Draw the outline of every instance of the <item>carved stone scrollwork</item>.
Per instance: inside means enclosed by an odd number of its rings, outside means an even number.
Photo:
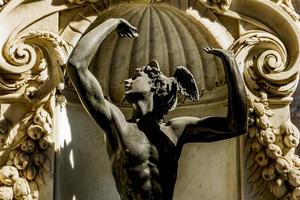
[[[71,49],[67,43],[58,35],[49,31],[42,31],[33,31],[25,33],[17,37],[17,39],[9,40],[4,48],[4,56],[8,61],[4,63],[0,63],[1,68],[4,70],[14,74],[20,74],[13,83],[5,80],[5,78],[0,78],[0,90],[2,90],[6,93],[10,91],[13,92],[21,88],[25,89],[24,96],[29,100],[33,100],[37,97],[42,98],[49,94],[58,84],[63,78],[60,66],[64,65]]]
[[[244,60],[244,79],[248,89],[250,114],[249,119],[249,131],[245,141],[246,169],[247,179],[251,186],[250,195],[256,199],[274,199],[274,195],[278,199],[298,199],[300,188],[300,159],[295,153],[295,149],[299,143],[299,131],[292,123],[288,117],[281,117],[281,120],[273,120],[281,114],[271,107],[270,102],[276,103],[283,108],[286,108],[297,85],[298,79],[298,72],[292,67],[288,66],[287,52],[282,42],[277,38],[271,34],[259,31],[252,31],[245,34],[236,41],[232,48],[238,60]]]
[[[245,68],[244,75],[245,81],[249,89],[257,95],[258,95],[261,90],[264,90],[269,93],[270,96],[282,96],[280,97],[288,96],[292,94],[296,88],[298,79],[298,75],[297,71],[293,68],[289,68],[287,64],[287,52],[282,42],[277,38],[273,35],[265,32],[255,31],[250,31],[238,39],[233,46],[232,50],[237,54],[246,55],[244,58],[245,64]]]
[[[53,105],[52,104],[54,96],[53,92],[58,85],[62,80],[63,76],[61,67],[66,63],[69,54],[71,50],[70,46],[58,35],[52,32],[39,30],[23,33],[7,42],[3,52],[7,62],[0,64],[2,70],[15,74],[9,76],[17,76],[15,82],[7,82],[4,75],[0,82],[0,94],[14,93],[18,90],[23,92],[23,96],[31,103],[32,107],[31,111],[26,114],[19,123],[16,128],[11,131],[5,131],[5,126],[1,126],[4,138],[1,139],[2,143],[0,148],[1,154],[9,152],[8,159],[5,166],[0,167],[0,180],[3,184],[0,189],[0,198],[9,200],[13,199],[22,200],[38,199],[39,188],[44,182],[44,176],[51,171],[51,165],[47,155],[47,151],[52,144],[52,139],[53,135],[52,130]]]

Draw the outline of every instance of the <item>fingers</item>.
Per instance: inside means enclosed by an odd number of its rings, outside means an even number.
[[[206,53],[211,54],[217,55],[221,53],[223,50],[222,49],[218,49],[210,47],[207,47],[203,49]]]
[[[133,32],[133,37],[138,38],[136,37],[140,37],[139,36],[138,32]]]
[[[132,25],[126,20],[121,18],[122,19],[120,19],[122,24],[126,26],[131,30],[135,32],[139,31],[138,30],[137,28]]]
[[[125,38],[123,37],[127,37],[134,38],[139,37],[139,36],[138,32],[130,29],[125,28],[127,29],[125,30],[121,30],[117,31],[120,37]]]
[[[128,30],[124,31],[124,34],[128,37],[138,37],[139,36],[138,32],[136,28],[135,29],[131,29],[129,28]]]
[[[134,36],[130,33],[119,33],[119,35],[121,38],[130,37],[128,38],[133,38]]]
[[[208,51],[212,49],[211,47],[207,47],[202,49],[207,52]]]
[[[117,31],[121,37],[138,37],[139,35],[138,33],[138,29],[132,25],[127,21],[126,20],[121,18],[120,21],[120,23],[117,28]]]
[[[130,27],[129,27],[132,32],[138,32],[138,29],[136,27],[132,26]]]
[[[203,49],[206,53],[212,53],[212,51],[217,50],[211,47],[207,47]]]
[[[131,37],[136,37],[134,38],[139,37],[138,30],[139,29],[135,28],[130,30],[132,31],[130,33]]]
[[[133,37],[133,35],[129,32],[124,35],[127,37]]]

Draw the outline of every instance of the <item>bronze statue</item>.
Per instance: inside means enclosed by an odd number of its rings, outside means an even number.
[[[121,37],[138,37],[137,29],[123,19],[110,19],[96,27],[82,37],[69,59],[68,72],[82,103],[87,111],[100,127],[104,130],[107,141],[107,150],[111,163],[112,171],[121,200],[171,200],[176,180],[178,163],[183,144],[190,142],[212,142],[238,136],[247,132],[247,124],[248,112],[245,88],[234,58],[229,52],[223,50],[210,48],[203,49],[208,53],[216,55],[222,59],[229,89],[227,117],[209,117],[201,119],[194,117],[178,117],[164,123],[163,118],[168,111],[175,108],[177,100],[177,93],[180,92],[192,100],[198,100],[199,96],[196,84],[192,75],[185,67],[178,67],[173,77],[167,77],[161,73],[157,61],[152,61],[146,66],[138,68],[134,76],[124,81],[126,98],[132,105],[134,109],[133,119],[127,121],[119,108],[104,98],[100,84],[87,68],[103,40],[115,29]]]

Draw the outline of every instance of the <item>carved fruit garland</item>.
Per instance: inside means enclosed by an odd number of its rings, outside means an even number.
[[[39,187],[45,183],[44,177],[50,170],[51,165],[47,155],[47,151],[51,142],[52,116],[53,115],[51,102],[53,102],[53,92],[62,79],[62,73],[60,67],[65,64],[68,56],[71,50],[67,43],[57,34],[47,31],[31,31],[15,37],[15,39],[8,41],[5,47],[4,55],[10,63],[2,63],[1,67],[11,70],[15,69],[14,73],[19,74],[29,74],[28,77],[18,80],[14,83],[9,84],[4,80],[0,80],[0,90],[12,92],[24,88],[24,97],[33,105],[31,111],[24,116],[18,125],[14,130],[9,132],[6,138],[2,138],[6,142],[0,147],[1,154],[5,154],[9,152],[7,163],[0,170],[0,199],[9,200],[15,199],[18,200],[29,200],[38,199]],[[31,71],[36,73],[33,74],[27,73]]]
[[[300,198],[300,159],[295,153],[295,148],[299,143],[299,130],[288,120],[281,124],[280,128],[275,129],[270,121],[271,114],[265,93],[262,93],[262,98],[259,100],[254,100],[249,97],[250,115],[250,123],[248,135],[246,141],[246,146],[245,150],[247,155],[246,166],[249,171],[250,176],[249,176],[248,180],[252,185],[251,196],[259,196],[263,197],[268,189],[277,199],[290,199],[295,200]]]
[[[53,113],[50,109],[51,106],[47,106],[52,99],[50,97],[44,104],[37,104],[33,107],[32,111],[26,114],[21,121],[13,141],[12,144],[6,144],[14,149],[10,151],[6,165],[0,169],[0,179],[1,183],[0,190],[0,199],[9,200],[15,199],[20,200],[38,199],[38,186],[44,184],[44,173],[50,172],[51,165],[46,153],[51,143],[51,139],[52,117],[50,113]]]

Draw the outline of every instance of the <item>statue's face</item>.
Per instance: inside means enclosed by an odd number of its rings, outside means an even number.
[[[152,85],[151,84],[151,80],[148,75],[144,72],[137,72],[133,77],[124,81],[125,93],[126,96],[129,97],[130,100],[134,101],[135,99],[132,98],[140,98],[138,100],[143,97],[145,98],[149,94],[152,92],[151,89]]]

